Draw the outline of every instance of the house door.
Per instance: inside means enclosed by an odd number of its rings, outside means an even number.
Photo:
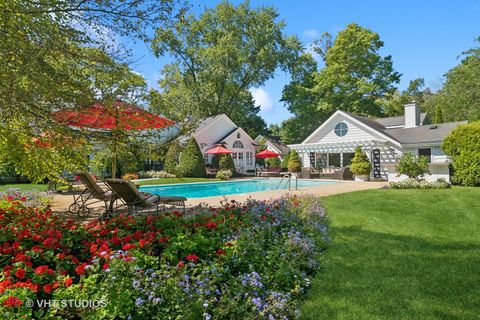
[[[232,157],[234,161],[236,169],[239,172],[244,172],[244,153],[242,152],[236,152],[232,154]]]

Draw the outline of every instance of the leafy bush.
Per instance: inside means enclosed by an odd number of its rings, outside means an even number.
[[[139,177],[142,178],[175,178],[175,174],[171,174],[165,171],[157,171],[151,170],[149,171],[143,171],[139,172]]]
[[[362,150],[361,146],[357,146],[355,150],[355,154],[351,162],[350,169],[353,174],[360,175],[369,175],[371,171],[371,165],[366,155]]]
[[[280,167],[281,165],[281,160],[277,157],[273,157],[275,158],[268,158],[266,161],[266,162],[269,168],[270,167]]]
[[[222,170],[230,170],[232,174],[232,175],[236,175],[236,169],[235,164],[230,154],[222,154],[219,161],[219,169]]]
[[[480,121],[458,126],[446,137],[443,143],[442,148],[447,155],[451,157],[454,171],[453,181],[457,182],[463,185],[476,186],[480,185]]]
[[[119,149],[117,154],[116,177],[120,177],[130,172],[135,172],[140,170],[143,165],[143,161],[139,159],[131,152],[125,149]],[[112,170],[112,153],[109,148],[104,149],[95,153],[93,159],[90,163],[91,170],[99,177],[103,178],[111,176]]]
[[[297,152],[295,150],[291,150],[289,154],[288,169],[291,172],[297,172],[301,171],[301,167],[300,159]]]
[[[0,247],[3,276],[0,282],[0,312],[4,319],[32,318],[34,311],[36,319],[101,319],[108,315],[108,319],[273,319],[298,318],[298,298],[307,291],[312,277],[319,267],[319,260],[329,240],[325,211],[318,198],[311,196],[298,197],[294,196],[270,201],[249,200],[245,205],[230,201],[219,208],[197,207],[185,214],[176,211],[162,215],[132,216],[120,215],[106,222],[94,221],[86,225],[58,218],[49,211],[39,211],[15,201],[9,203],[8,209],[0,209],[1,221],[0,236],[4,242]],[[94,300],[99,302],[95,308],[73,304],[66,308],[25,307],[26,299],[75,300]]]
[[[417,178],[422,177],[427,173],[429,173],[429,165],[428,158],[424,156],[419,157],[415,156],[410,152],[405,152],[399,159],[398,165],[396,167],[397,172],[400,174],[404,174],[413,179],[419,179]]]
[[[444,179],[440,178],[435,182],[430,182],[423,180],[419,180],[410,178],[397,182],[390,182],[388,186],[392,189],[446,189],[451,187],[451,184]]]
[[[191,138],[185,147],[182,151],[178,167],[178,174],[183,177],[205,177],[206,175],[205,165],[203,155],[195,139]]]
[[[165,156],[164,169],[167,172],[174,175],[177,173],[178,165],[179,161],[179,157],[181,150],[179,143],[177,141],[173,141],[170,146]]]
[[[231,170],[227,169],[228,170],[221,170],[217,172],[216,177],[217,179],[222,180],[227,180],[231,178],[233,174],[232,174]]]

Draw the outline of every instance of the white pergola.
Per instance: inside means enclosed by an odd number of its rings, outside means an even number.
[[[385,140],[359,140],[357,141],[341,141],[325,143],[309,143],[301,144],[289,145],[290,148],[302,153],[308,153],[312,152],[319,153],[334,153],[353,152],[356,147],[360,146],[364,149],[374,149],[383,146],[385,146],[389,143]]]

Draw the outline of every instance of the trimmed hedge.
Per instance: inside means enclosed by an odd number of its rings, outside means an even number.
[[[460,184],[470,186],[480,186],[480,121],[458,126],[446,137],[443,143],[442,148],[447,155],[451,157],[454,173],[452,180]]]
[[[277,157],[273,157],[275,158],[268,158],[266,161],[266,162],[269,168],[270,167],[277,168],[281,166],[281,160]]]
[[[301,171],[301,167],[300,159],[297,152],[295,150],[291,150],[289,157],[288,166],[288,170],[291,172],[297,172]]]
[[[219,165],[220,166],[218,166],[220,170],[230,170],[233,176],[234,176],[237,174],[234,161],[233,160],[230,154],[224,154],[220,156]]]
[[[177,141],[173,141],[169,148],[167,153],[165,157],[164,170],[170,174],[171,174],[175,175],[177,172],[177,168],[179,160],[179,156],[181,149],[179,144]]]
[[[206,177],[206,172],[204,160],[203,155],[195,139],[191,138],[182,152],[180,158],[178,169],[178,174],[183,177]]]

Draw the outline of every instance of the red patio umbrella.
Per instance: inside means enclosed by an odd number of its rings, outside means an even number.
[[[233,153],[233,152],[221,146],[218,146],[214,147],[205,152],[207,154],[229,154]]]
[[[96,103],[91,106],[82,109],[74,110],[64,110],[53,113],[53,118],[58,122],[69,126],[73,126],[82,128],[101,129],[106,129],[112,131],[113,137],[113,144],[112,177],[115,177],[116,167],[116,151],[117,137],[120,131],[140,130],[151,129],[159,129],[168,127],[174,124],[172,120],[150,113],[145,110],[133,105],[119,100],[112,102],[112,106],[106,106],[100,103]]]
[[[267,149],[264,150],[256,154],[256,157],[259,158],[274,158],[280,156],[280,154],[274,152]]]

